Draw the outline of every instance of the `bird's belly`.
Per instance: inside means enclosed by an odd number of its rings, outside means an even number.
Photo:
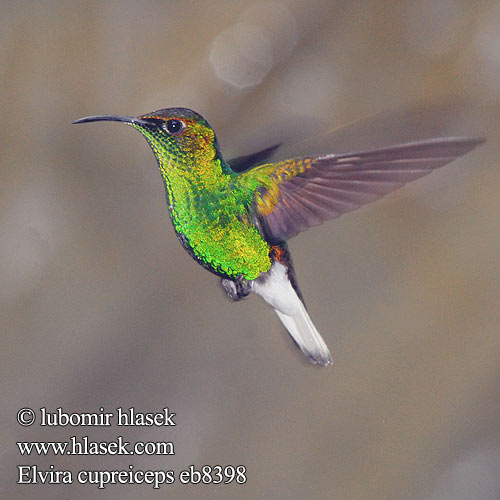
[[[203,221],[190,221],[183,231],[181,240],[186,248],[198,262],[212,272],[223,277],[230,278],[242,277],[248,280],[256,279],[260,274],[269,270],[271,266],[271,261],[269,255],[269,245],[262,237],[255,226],[246,223],[236,217],[232,218],[219,215],[215,217],[202,217]],[[174,226],[178,229],[174,220]]]

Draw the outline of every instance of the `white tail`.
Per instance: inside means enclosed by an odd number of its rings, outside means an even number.
[[[256,280],[252,283],[252,289],[274,308],[281,321],[297,345],[312,363],[327,365],[332,364],[333,360],[326,344],[312,322],[303,303],[294,289],[288,277],[287,267],[278,262],[274,262],[270,271],[263,277]]]

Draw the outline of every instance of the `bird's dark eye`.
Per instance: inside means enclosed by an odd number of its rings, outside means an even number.
[[[166,121],[164,125],[164,128],[169,134],[174,135],[179,135],[184,130],[186,125],[183,121],[176,119],[171,119],[167,121]]]

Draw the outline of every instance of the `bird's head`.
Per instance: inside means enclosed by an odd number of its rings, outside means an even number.
[[[166,108],[136,117],[116,115],[98,115],[82,118],[73,122],[77,124],[98,121],[114,121],[127,123],[142,133],[152,148],[157,159],[161,170],[167,172],[170,167],[190,169],[197,165],[201,165],[216,159],[222,160],[216,136],[213,130],[206,120],[199,114],[187,108]]]

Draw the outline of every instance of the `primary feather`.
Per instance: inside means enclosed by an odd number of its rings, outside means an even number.
[[[308,228],[320,224],[326,220],[334,218],[377,199],[409,182],[425,175],[466,153],[482,142],[483,139],[454,137],[427,140],[380,149],[356,153],[335,154],[293,159],[274,164],[263,165],[243,174],[257,179],[262,183],[255,196],[256,207],[267,237],[271,243],[285,241]]]

